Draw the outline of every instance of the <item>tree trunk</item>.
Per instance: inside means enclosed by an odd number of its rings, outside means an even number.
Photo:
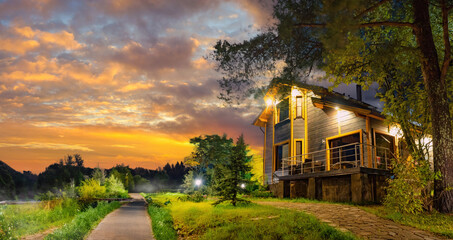
[[[441,73],[438,56],[434,42],[430,23],[429,8],[429,3],[425,0],[413,0],[414,16],[414,32],[421,55],[421,64],[424,81],[428,96],[432,121],[433,152],[434,158],[434,170],[441,173],[441,178],[434,181],[434,206],[439,212],[448,213],[453,212],[453,138],[452,125],[447,94],[446,80],[441,78]]]

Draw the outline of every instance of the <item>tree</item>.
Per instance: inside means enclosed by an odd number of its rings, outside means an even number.
[[[320,68],[326,72],[326,77],[337,84],[341,82],[349,83],[354,82],[366,87],[372,82],[378,82],[381,88],[386,91],[384,95],[389,96],[395,91],[395,87],[407,82],[407,78],[400,78],[406,74],[422,80],[419,84],[412,84],[414,93],[421,89],[420,97],[426,99],[426,109],[430,111],[423,118],[429,122],[411,122],[416,125],[425,125],[433,138],[434,170],[440,174],[440,178],[434,182],[434,207],[441,212],[453,212],[453,159],[452,102],[451,43],[449,29],[451,29],[449,19],[453,5],[451,1],[441,0],[437,1],[417,0],[394,1],[386,0],[309,0],[281,0],[276,2],[274,9],[274,17],[278,20],[276,25],[248,41],[232,44],[226,41],[219,41],[212,56],[218,63],[218,69],[224,72],[226,77],[219,82],[224,92],[219,96],[229,102],[240,99],[240,95],[260,86],[256,79],[262,79],[263,73],[276,70],[277,63],[282,61],[286,64],[275,76],[293,82],[310,73],[313,68]],[[386,105],[385,111],[394,116],[401,113]],[[399,103],[410,101],[410,97],[400,99]],[[405,137],[412,130],[403,129]],[[403,117],[398,121],[409,121]],[[414,144],[409,138],[408,145]]]
[[[221,174],[221,171],[218,167],[220,163],[228,161],[228,158],[231,152],[233,144],[233,140],[225,135],[221,136],[214,134],[216,135],[209,135],[201,136],[190,139],[190,143],[194,145],[194,150],[189,156],[185,158],[185,164],[191,167],[191,171],[193,171],[193,176],[203,176],[203,184],[208,187],[212,186],[215,181],[219,178],[219,174]],[[213,190],[209,188],[208,190]]]
[[[230,201],[234,207],[238,201],[246,201],[246,200],[238,198],[238,194],[244,186],[241,185],[246,184],[247,180],[245,176],[251,169],[249,163],[253,157],[247,155],[247,146],[244,141],[242,134],[238,139],[235,146],[232,147],[232,151],[230,156],[227,162],[219,163],[219,168],[222,170],[219,176],[219,180],[214,187],[217,189],[218,195],[220,195],[220,199],[213,204],[216,205],[220,203],[226,201]]]

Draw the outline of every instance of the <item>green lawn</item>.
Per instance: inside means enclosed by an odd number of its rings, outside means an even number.
[[[0,239],[16,239],[23,236],[39,232],[49,228],[63,225],[65,223],[70,222],[79,211],[79,206],[75,200],[68,199],[63,201],[48,202],[51,204],[42,204],[44,203],[36,204],[12,205],[6,205],[0,206]]]
[[[361,206],[360,208],[383,218],[387,218],[399,223],[417,228],[446,236],[453,239],[453,215],[442,214],[435,212],[428,214],[429,213],[424,213],[416,215],[408,214],[403,214],[392,211],[387,209],[383,206]]]
[[[0,206],[0,239],[16,239],[55,227],[58,228],[47,239],[82,239],[85,234],[90,231],[93,226],[108,213],[120,206],[119,202],[105,203],[101,203],[95,208],[87,208],[81,211],[82,207],[77,202],[77,200],[69,199],[64,200],[59,200],[43,202],[34,204],[14,205],[6,205]]]
[[[173,227],[177,232],[178,236],[183,238],[204,239],[313,239],[356,239],[351,233],[343,233],[319,221],[313,217],[301,212],[279,209],[271,207],[252,204],[235,207],[227,204],[222,204],[216,207],[212,206],[212,200],[199,203],[178,200],[185,196],[182,194],[162,194],[156,195],[152,194],[153,204],[150,204],[150,208],[156,208],[156,205],[160,206],[159,215],[159,219],[166,219],[163,221],[159,221],[151,214],[153,220],[153,224],[164,225],[173,222]],[[176,239],[176,235],[159,238],[159,232],[153,226],[153,230],[157,240],[166,239]]]

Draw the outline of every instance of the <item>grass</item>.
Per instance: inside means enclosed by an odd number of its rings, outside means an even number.
[[[255,201],[285,202],[308,203],[320,203],[337,204],[350,205],[358,207],[366,211],[376,215],[380,217],[392,220],[392,221],[419,229],[442,235],[453,239],[453,215],[441,214],[437,212],[434,212],[430,214],[426,213],[416,215],[408,214],[402,214],[388,209],[381,205],[371,205],[369,204],[365,206],[353,203],[347,203],[329,202],[316,200],[312,200],[303,198],[290,199],[268,198],[250,198],[250,200]]]
[[[411,214],[402,214],[388,209],[383,206],[361,206],[362,209],[383,218],[386,218],[405,225],[414,227],[419,229],[428,231],[445,236],[449,238],[453,238],[453,215],[441,214],[437,212],[434,212],[430,214],[426,213],[419,214],[415,215]]]
[[[148,212],[152,220],[152,228],[154,236],[157,240],[177,240],[177,234],[173,226],[173,220],[169,209],[164,207],[164,203],[168,200],[162,201],[165,199],[160,199],[160,201],[152,200],[155,195],[149,194],[143,194],[142,192],[142,196],[147,200],[148,204]],[[166,197],[170,197],[174,201],[180,195],[168,193]]]
[[[52,227],[59,226],[71,221],[74,217],[74,216],[80,212],[79,206],[75,200],[69,199],[64,200],[59,200],[38,204],[8,205],[0,206],[0,239],[17,239],[21,237],[39,232]]]
[[[165,214],[170,213],[174,223],[173,228],[178,232],[178,236],[183,238],[206,239],[356,239],[351,233],[343,233],[336,229],[318,221],[316,218],[301,212],[294,211],[253,204],[241,205],[236,207],[226,204],[221,204],[216,207],[212,206],[213,200],[197,203],[178,200],[184,194],[157,194],[152,196],[154,204],[163,205],[164,202],[168,204],[162,208],[170,211]],[[152,215],[153,225],[153,230],[155,234],[159,234],[154,229],[155,220]]]
[[[70,223],[66,224],[61,228],[48,235],[45,239],[51,240],[58,239],[73,239],[71,240],[83,239],[89,233],[91,229],[99,223],[99,221],[112,211],[120,207],[122,205],[118,202],[113,202],[109,203],[105,202],[100,202],[97,207],[93,208],[90,207],[85,211],[77,215]]]

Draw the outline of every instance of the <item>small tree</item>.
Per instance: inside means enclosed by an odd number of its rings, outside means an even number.
[[[215,188],[220,196],[221,196],[219,200],[214,203],[215,206],[225,201],[230,201],[234,207],[238,201],[249,202],[246,200],[238,198],[238,193],[240,192],[242,184],[245,184],[246,180],[245,176],[251,169],[249,163],[253,156],[248,156],[247,146],[244,141],[242,134],[238,139],[235,146],[233,146],[231,155],[228,162],[220,163],[219,166],[220,172],[217,176]]]

